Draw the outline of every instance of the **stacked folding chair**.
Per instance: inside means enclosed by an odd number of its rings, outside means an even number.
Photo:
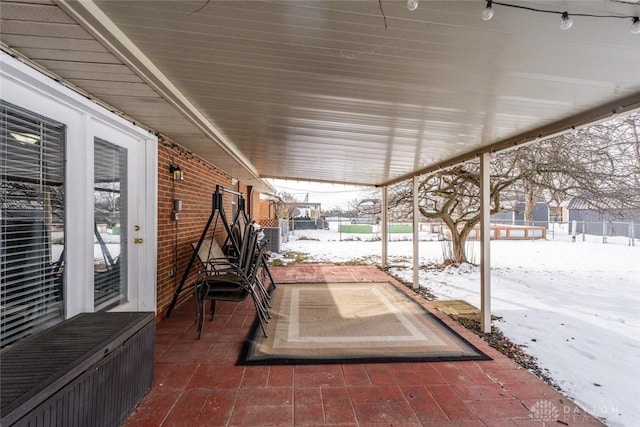
[[[211,318],[214,317],[217,300],[240,302],[251,296],[256,308],[258,320],[266,337],[266,324],[269,320],[270,295],[268,291],[264,286],[259,274],[263,266],[264,253],[267,245],[259,240],[259,228],[251,221],[245,227],[242,240],[239,244],[240,251],[237,258],[226,257],[206,260],[207,266],[205,273],[195,284],[195,296],[197,308],[198,339],[201,335],[204,323],[206,301],[211,301]]]

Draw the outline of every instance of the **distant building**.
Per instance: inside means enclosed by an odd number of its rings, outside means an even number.
[[[577,228],[578,233],[584,231],[585,234],[598,235],[603,235],[603,223],[606,223],[606,235],[611,236],[629,236],[629,223],[635,223],[634,234],[634,238],[640,238],[640,209],[634,209],[624,208],[603,210],[598,208],[588,201],[580,198],[574,198],[569,202],[568,209],[568,217],[571,232],[572,222],[576,221],[581,223]]]
[[[506,223],[519,224],[521,225],[525,223],[524,216],[525,206],[525,202],[514,202],[511,209],[506,209],[491,216],[491,221],[497,223]],[[534,206],[532,223],[535,225],[547,227],[550,219],[550,215],[549,208],[546,202],[542,201],[538,201]]]

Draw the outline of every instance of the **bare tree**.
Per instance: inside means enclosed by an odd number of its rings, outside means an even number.
[[[418,188],[418,206],[421,214],[424,218],[441,220],[447,227],[451,238],[451,261],[455,263],[469,262],[465,250],[465,243],[469,235],[480,220],[480,173],[478,160],[420,176]],[[520,179],[522,173],[517,167],[516,157],[510,154],[493,154],[490,190],[491,215],[502,210],[501,199],[501,194],[515,182]],[[412,212],[412,182],[404,182],[390,189],[389,206],[391,211],[399,209],[406,212]]]
[[[111,227],[115,226],[120,220],[120,199],[121,201],[120,187],[120,183],[101,183],[100,186],[96,186],[94,190],[94,195],[95,215],[94,219],[97,224],[104,223]]]
[[[602,211],[617,212],[624,208],[640,208],[640,112],[625,117],[599,124],[509,152],[496,153],[492,154],[490,192],[491,214],[495,214],[504,208],[504,204],[515,195],[525,201],[525,220],[532,220],[534,204],[541,199],[552,200],[559,204],[573,197],[585,198]],[[480,177],[478,160],[420,176],[418,193],[420,214],[425,218],[441,220],[450,231],[452,247],[451,260],[455,263],[467,262],[465,243],[470,233],[480,220]],[[390,188],[389,209],[410,213],[412,209],[412,182],[404,182]]]
[[[533,205],[544,196],[547,201],[552,201],[557,205],[574,197],[582,198],[601,211],[617,212],[625,208],[640,208],[640,113],[635,113],[624,117],[593,125],[589,127],[519,149],[514,155],[520,158],[520,169],[530,169],[530,173],[523,173],[521,180],[514,185],[514,191],[519,192],[523,195],[525,203],[525,220],[532,220]]]
[[[295,209],[296,208],[286,203],[295,203],[296,201],[295,197],[289,193],[285,191],[277,193],[277,197],[279,198],[279,202],[276,203],[276,214],[277,218],[282,219],[288,219],[292,218]]]

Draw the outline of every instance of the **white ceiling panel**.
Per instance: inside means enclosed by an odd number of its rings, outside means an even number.
[[[162,130],[164,135],[195,152],[208,144],[215,146],[205,134],[177,108],[165,99],[138,74],[103,43],[53,2],[43,0],[38,2],[28,1],[2,1],[0,5],[0,35],[3,49],[12,53],[16,52],[36,64],[43,70],[65,81],[109,108],[116,110],[138,124],[143,125],[154,131]],[[228,173],[263,190],[270,191],[270,186],[258,178],[255,172],[224,151],[218,149],[214,156],[217,164]]]
[[[487,1],[421,1],[417,11],[408,11],[404,0],[322,1],[307,0],[281,1],[119,1],[55,1],[60,8],[2,1],[2,42],[140,122],[169,137],[239,178],[276,177],[374,185],[389,184],[418,172],[463,160],[489,149],[499,149],[555,133],[640,106],[640,34],[630,34],[631,17],[640,15],[639,3],[607,0],[559,1],[505,1],[513,7],[494,4],[494,19],[483,22],[480,15]],[[572,13],[575,26],[566,32],[559,29],[561,11]],[[543,9],[553,13],[538,13],[521,7]],[[582,15],[611,15],[600,19]]]

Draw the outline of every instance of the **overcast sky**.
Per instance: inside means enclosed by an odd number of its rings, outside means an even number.
[[[269,182],[275,187],[278,192],[286,192],[294,196],[297,201],[302,202],[308,193],[308,202],[313,203],[322,203],[321,209],[326,210],[334,208],[347,209],[350,203],[357,199],[369,198],[372,190],[371,187],[358,187],[345,185],[298,181],[270,179]]]

